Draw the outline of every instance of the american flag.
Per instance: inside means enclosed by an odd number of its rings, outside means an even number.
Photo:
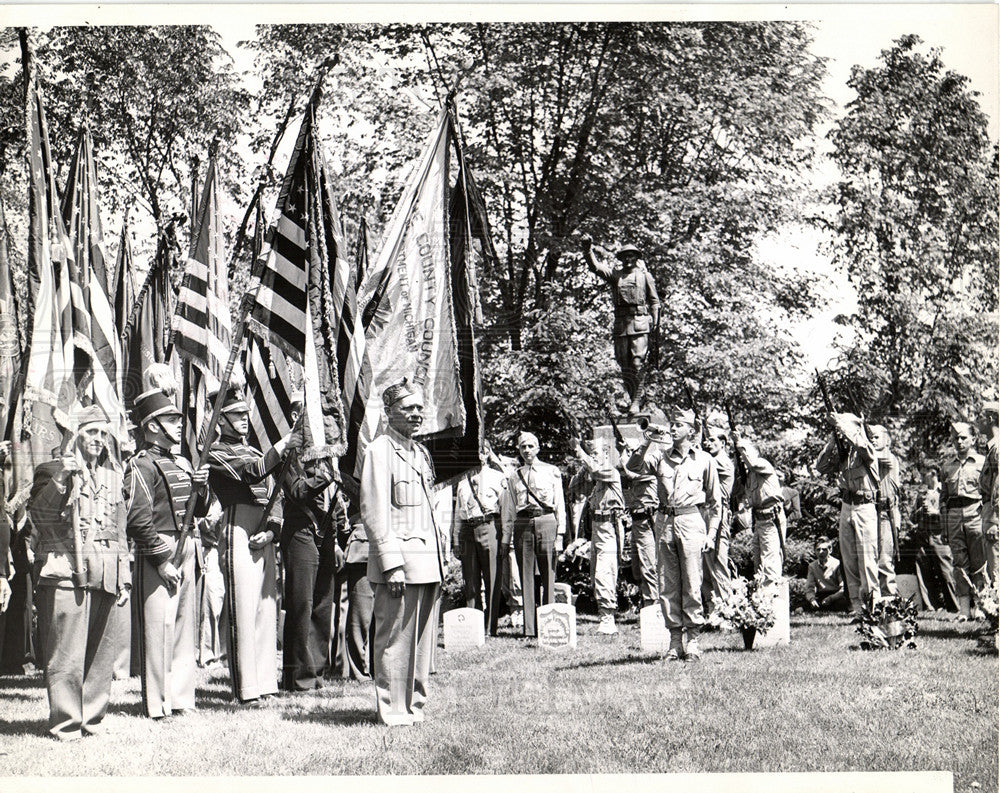
[[[188,258],[172,324],[172,347],[181,358],[191,362],[204,375],[209,391],[217,390],[229,358],[232,341],[232,329],[230,316],[227,265],[218,192],[215,161],[214,156],[210,162],[197,216],[194,223],[190,257]]]
[[[173,290],[169,275],[172,258],[170,241],[166,231],[161,233],[153,262],[134,301],[122,335],[123,355],[123,395],[126,406],[130,408],[134,400],[143,390],[143,371],[153,363],[166,363],[166,330],[169,321]]]
[[[340,456],[347,446],[337,359],[341,301],[337,302],[334,294],[345,289],[341,270],[349,266],[340,253],[338,214],[315,132],[314,118],[318,94],[308,104],[278,200],[278,221],[270,232],[248,321],[249,329],[263,341],[276,347],[289,358],[303,364],[305,425],[308,447],[305,456]]]
[[[127,208],[123,222],[114,274],[112,278],[112,296],[115,318],[115,322],[119,336],[124,333],[135,299],[134,264],[130,238],[129,210]]]
[[[87,351],[90,362],[90,374],[84,378],[86,389],[79,397],[92,400],[102,408],[118,431],[119,438],[124,438],[124,413],[120,394],[119,373],[121,350],[115,314],[109,299],[102,224],[100,219],[96,169],[93,152],[93,142],[88,128],[84,126],[80,132],[64,197],[63,216],[72,245],[73,262],[71,282],[75,343]]]

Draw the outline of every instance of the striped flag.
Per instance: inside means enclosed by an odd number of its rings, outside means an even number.
[[[209,391],[217,390],[229,358],[232,341],[232,330],[229,305],[228,276],[214,156],[210,161],[206,180],[193,230],[191,255],[187,260],[172,325],[173,348],[181,358],[189,361],[203,373]]]
[[[58,454],[62,439],[61,423],[66,426],[68,413],[75,399],[72,314],[68,310],[70,298],[69,261],[71,247],[58,207],[58,197],[41,92],[36,83],[31,83],[27,108],[29,181],[28,290],[30,317],[28,324],[27,361],[24,370],[24,387],[14,424],[12,447],[15,487],[8,507],[13,513],[27,502],[35,465],[51,460]]]
[[[22,349],[20,341],[18,309],[12,273],[8,256],[8,232],[5,219],[2,199],[0,199],[0,427],[4,428],[4,439],[8,438],[8,427],[12,423],[19,389],[17,384],[20,374]]]
[[[273,345],[302,366],[307,448],[302,458],[341,455],[346,448],[346,429],[342,406],[337,349],[341,328],[342,297],[338,304],[335,293],[343,294],[347,284],[341,271],[350,266],[340,251],[338,214],[326,168],[315,133],[316,96],[307,106],[278,200],[278,220],[270,232],[264,260],[248,321],[248,328],[263,341]]]
[[[100,216],[92,138],[85,125],[81,130],[73,160],[63,206],[63,216],[69,236],[73,243],[73,299],[75,339],[87,333],[86,348],[89,352],[91,371],[85,380],[88,384],[83,397],[100,405],[115,427],[119,438],[125,438],[124,413],[120,395],[119,369],[121,357],[120,340],[114,312],[108,296],[108,281],[105,263],[103,233]],[[84,321],[79,316],[81,310],[87,316]]]

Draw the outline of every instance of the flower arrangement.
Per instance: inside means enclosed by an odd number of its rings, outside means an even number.
[[[723,598],[713,598],[713,609],[709,619],[710,624],[740,631],[755,631],[763,635],[775,625],[775,616],[774,601],[777,596],[777,588],[769,584],[764,576],[762,570],[751,580],[741,577],[733,579],[730,590]]]
[[[916,649],[915,637],[917,630],[916,607],[911,598],[905,599],[898,595],[880,599],[873,591],[861,612],[861,620],[856,630],[862,635],[861,646],[865,650],[882,649],[897,649],[904,645],[909,649]]]

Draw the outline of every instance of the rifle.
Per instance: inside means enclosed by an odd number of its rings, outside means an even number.
[[[735,454],[734,467],[735,469],[736,481],[745,484],[747,480],[747,473],[742,459],[738,451],[735,447],[740,435],[732,411],[731,404],[727,403],[726,410],[729,426],[733,441]],[[735,482],[734,485],[734,491],[733,495],[735,495]]]
[[[827,387],[825,380],[817,368],[815,372],[827,412],[832,415],[835,411]],[[841,438],[835,427],[834,435],[839,455],[841,459],[846,457],[847,451]]]
[[[611,411],[606,408],[606,415],[608,416],[613,432],[616,445],[619,449],[623,450],[628,447],[626,440],[617,424]]]
[[[704,431],[704,422],[692,392],[686,380],[682,378],[682,383],[690,405],[695,417],[699,433],[702,434]]]

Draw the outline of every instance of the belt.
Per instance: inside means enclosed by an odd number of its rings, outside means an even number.
[[[632,510],[630,513],[633,518],[650,518],[656,513],[656,508],[652,507],[642,509],[638,510]]]
[[[467,518],[466,523],[471,526],[474,527],[482,525],[486,523],[494,521],[497,517],[499,513],[490,513],[490,514],[472,518]]]
[[[671,506],[660,506],[657,511],[661,514],[671,517],[681,516],[689,514],[700,513],[703,505]]]
[[[764,508],[755,508],[752,510],[752,514],[755,519],[766,519],[775,517],[779,506],[776,504],[772,506]]]
[[[613,517],[617,514],[621,514],[621,509],[616,508],[611,510],[601,511],[592,511],[591,513],[592,517],[597,518],[609,519]]]
[[[517,511],[517,517],[526,517],[533,518],[554,513],[554,509],[543,509],[539,507],[526,507]]]
[[[844,503],[855,505],[860,505],[874,503],[876,499],[874,495],[870,493],[851,493],[848,491],[841,491],[841,498]]]
[[[945,500],[945,505],[947,508],[956,509],[968,507],[980,503],[980,499],[974,497],[960,496],[953,496]]]

